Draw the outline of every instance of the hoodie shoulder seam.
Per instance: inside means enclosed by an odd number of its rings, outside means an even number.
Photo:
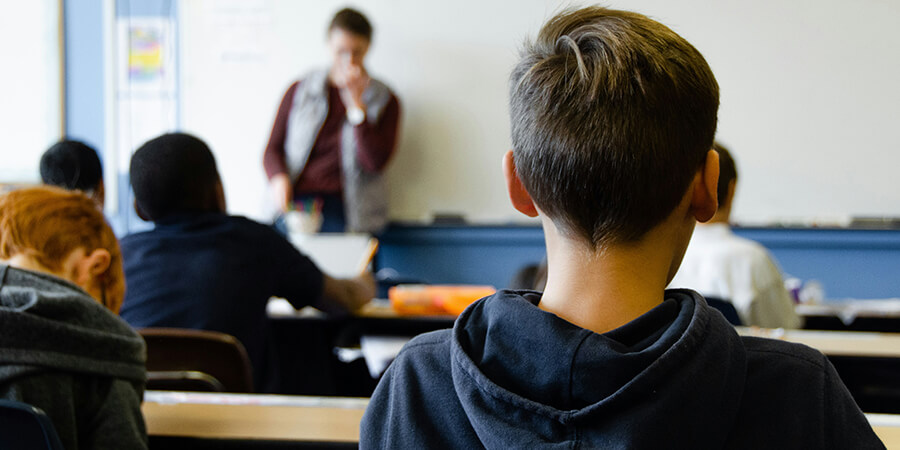
[[[787,357],[796,360],[801,361],[820,369],[824,368],[821,358],[821,353],[809,347],[803,346],[804,350],[815,352],[815,359],[812,354],[808,355],[802,354],[798,352],[790,352],[778,349],[766,348],[747,349],[748,352],[760,354],[775,354]]]

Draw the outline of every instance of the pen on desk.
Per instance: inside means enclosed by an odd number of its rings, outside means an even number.
[[[363,274],[367,269],[377,251],[379,243],[377,239],[371,238],[369,242],[363,257],[360,262],[357,273]]]

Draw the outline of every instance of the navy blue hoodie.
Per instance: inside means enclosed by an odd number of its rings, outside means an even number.
[[[386,373],[375,392],[361,424],[361,448],[694,448],[884,448],[829,362],[820,352],[802,345],[766,339],[738,336],[732,327],[695,292],[683,290],[669,290],[663,303],[634,321],[602,335],[583,329],[539,308],[540,293],[501,291],[472,305],[458,318],[453,329],[424,334],[410,341]]]

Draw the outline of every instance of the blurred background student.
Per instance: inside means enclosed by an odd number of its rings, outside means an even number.
[[[41,408],[49,415],[65,448],[113,449],[138,449],[147,447],[146,431],[140,409],[146,375],[144,340],[115,314],[122,303],[125,287],[120,251],[115,236],[93,201],[80,193],[44,186],[13,191],[0,197],[0,361],[0,398],[22,402]]]
[[[264,166],[279,209],[283,214],[295,205],[320,205],[323,220],[321,232],[358,231],[377,233],[387,222],[387,192],[382,174],[396,146],[400,111],[398,99],[386,85],[370,76],[363,63],[372,40],[372,26],[366,17],[358,11],[349,8],[338,11],[328,27],[328,46],[332,59],[331,66],[310,72],[289,87],[280,105],[264,155]],[[277,218],[275,227],[284,232],[283,220]]]
[[[95,149],[82,142],[74,140],[62,140],[49,148],[41,157],[40,166],[41,179],[44,184],[56,186],[69,190],[77,190],[83,192],[95,201],[101,210],[103,209],[105,193],[102,168],[101,162]]]
[[[122,239],[125,272],[129,287],[121,316],[134,327],[172,327],[217,331],[233,335],[244,345],[253,366],[256,391],[278,391],[278,361],[269,355],[267,303],[272,296],[285,298],[296,308],[312,305],[324,310],[353,311],[374,297],[374,280],[369,272],[352,279],[336,279],[325,274],[271,227],[242,217],[227,215],[223,188],[214,157],[207,145],[195,136],[178,133],[164,135],[147,142],[134,153],[131,161],[130,174],[138,216],[155,224],[152,230],[129,235]]]
[[[698,223],[679,269],[669,286],[694,289],[704,296],[730,301],[734,306],[743,325],[771,328],[799,328],[803,322],[795,312],[793,299],[785,287],[781,273],[773,258],[765,248],[759,243],[734,235],[729,224],[738,177],[735,161],[727,149],[716,141],[713,148],[719,153],[720,173],[717,189],[719,204],[715,217],[706,223]]]

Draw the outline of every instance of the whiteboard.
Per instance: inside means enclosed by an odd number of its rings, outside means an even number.
[[[15,7],[7,4],[6,13],[0,15],[0,56],[3,60],[0,76],[0,134],[2,141],[0,172],[0,183],[40,183],[39,168],[40,158],[44,151],[61,137],[63,125],[62,114],[62,86],[60,0],[42,0],[38,1],[15,2]]]
[[[755,2],[708,0],[612,0],[608,6],[636,10],[662,21],[693,43],[709,61],[721,87],[719,139],[732,149],[741,173],[733,218],[745,223],[798,222],[841,222],[852,216],[900,216],[900,183],[894,173],[900,165],[898,122],[900,114],[900,34],[895,31],[900,1],[862,0],[849,4],[832,0],[762,0]],[[394,88],[403,105],[399,148],[388,170],[392,220],[428,220],[434,213],[459,213],[477,224],[528,220],[509,207],[500,168],[501,155],[510,147],[506,82],[520,44],[565,3],[546,0],[484,1],[359,0],[355,6],[368,15],[376,30],[367,64],[371,73]],[[183,127],[207,140],[216,152],[231,211],[263,219],[267,194],[261,156],[279,103],[285,88],[303,72],[328,64],[324,31],[333,13],[347,4],[342,1],[299,2],[288,0],[196,0],[179,3],[181,80],[180,116]]]

